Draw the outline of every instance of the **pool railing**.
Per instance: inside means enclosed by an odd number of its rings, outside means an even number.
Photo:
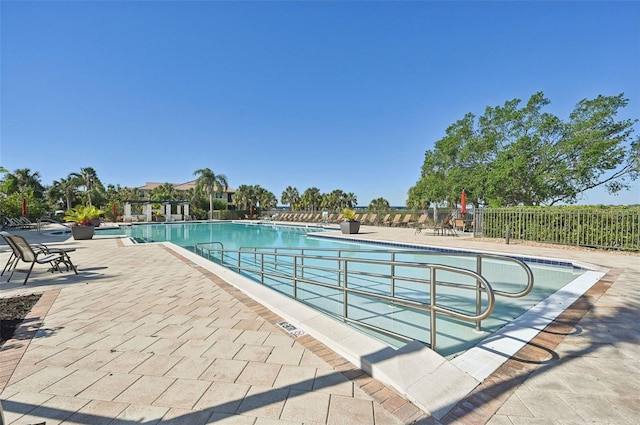
[[[364,250],[325,248],[242,247],[237,250],[226,250],[220,242],[195,244],[194,251],[198,254],[341,320],[401,340],[418,340],[437,350],[437,333],[436,318],[440,315],[457,321],[475,324],[476,331],[481,331],[481,322],[492,314],[495,306],[495,296],[521,297],[529,293],[533,287],[533,274],[526,264],[514,258],[490,254],[454,254],[475,260],[475,270],[436,263],[428,259],[437,253],[421,251]],[[520,291],[497,291],[483,275],[483,263],[487,260],[508,262],[523,269],[528,281]],[[428,314],[429,321],[415,320]]]

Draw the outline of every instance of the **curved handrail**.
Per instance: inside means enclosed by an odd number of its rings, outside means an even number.
[[[443,252],[419,250],[395,250],[373,249],[355,249],[333,248],[292,248],[276,247],[254,246],[245,246],[238,248],[238,251],[245,251],[264,252],[261,250],[270,250],[274,252],[285,251],[292,252],[299,251],[303,256],[307,252],[337,252],[340,258],[343,252],[364,254],[369,253],[391,254],[391,261],[395,261],[395,257],[399,255],[413,255],[447,257],[461,257],[476,258],[476,273],[482,276],[482,264],[484,259],[490,259],[513,263],[523,269],[526,275],[527,279],[524,289],[518,292],[511,292],[495,289],[494,290],[495,295],[511,298],[517,298],[524,297],[532,291],[534,286],[534,278],[533,273],[528,265],[519,259],[505,255],[485,253],[447,252]]]
[[[343,291],[343,312],[341,316],[344,321],[353,322],[392,335],[406,339],[411,337],[401,335],[378,326],[349,317],[347,295],[356,294],[427,312],[430,316],[430,345],[435,351],[436,343],[436,315],[441,314],[463,321],[475,323],[479,328],[479,322],[490,316],[495,308],[495,295],[490,283],[482,276],[474,271],[447,265],[411,261],[387,260],[330,256],[324,255],[310,255],[302,252],[292,253],[290,248],[273,248],[262,250],[228,250],[221,252],[220,261],[222,265],[238,272],[258,275],[260,283],[265,283],[265,278],[274,279],[284,279],[292,281],[292,298],[305,302],[297,296],[299,284],[308,284]],[[438,303],[438,290],[440,286],[476,291],[476,314],[471,314],[450,308]],[[400,280],[408,280],[429,285],[429,303],[395,296],[395,279]],[[385,278],[390,280],[391,295],[350,287],[349,280],[358,276],[368,278]],[[391,266],[391,273],[387,274],[354,270],[349,265],[354,263]],[[438,281],[438,272],[447,272],[466,276],[476,282],[476,286],[466,283]],[[414,276],[396,275],[396,269],[413,268],[429,269],[429,279]],[[313,273],[336,273],[336,283],[325,283],[306,276]],[[313,265],[307,264],[311,259],[337,262],[336,267],[317,264]],[[197,244],[194,249],[197,253],[199,247],[204,257],[204,244]],[[211,247],[207,256],[211,260],[211,251],[223,251]],[[482,310],[482,293],[486,298],[486,304]],[[250,254],[252,258],[251,263],[247,263],[246,254]],[[290,273],[278,269],[286,266]],[[244,265],[242,259],[245,255]]]
[[[494,293],[505,297],[514,298],[518,298],[523,297],[530,293],[533,289],[534,285],[534,278],[533,273],[528,265],[522,261],[516,258],[495,254],[486,254],[477,254],[480,259],[480,267],[483,259],[497,259],[503,261],[510,261],[515,263],[524,269],[527,276],[527,283],[525,287],[522,291],[515,293],[504,291],[494,289]]]

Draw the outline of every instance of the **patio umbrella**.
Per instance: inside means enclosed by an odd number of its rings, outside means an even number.
[[[461,214],[463,215],[467,213],[466,198],[466,193],[463,189],[461,196]]]
[[[28,210],[27,206],[27,202],[26,198],[23,198],[22,201],[22,216],[27,216]]]

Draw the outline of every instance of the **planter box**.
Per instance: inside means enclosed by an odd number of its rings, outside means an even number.
[[[340,228],[342,233],[345,234],[357,234],[359,231],[360,226],[360,222],[358,221],[347,221],[349,222],[344,222],[340,223]]]
[[[95,230],[95,226],[71,226],[72,235],[75,240],[85,240],[92,239],[94,235]]]

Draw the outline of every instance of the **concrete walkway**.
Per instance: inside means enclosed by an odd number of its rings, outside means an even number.
[[[182,252],[160,244],[130,246],[121,239],[110,238],[81,241],[39,235],[34,231],[21,232],[31,242],[43,241],[77,248],[72,256],[80,275],[49,273],[40,266],[26,284],[0,282],[0,297],[36,292],[44,294],[13,340],[7,342],[0,351],[0,396],[8,423],[87,424],[343,424],[455,423],[468,424],[637,423],[640,388],[638,329],[640,257],[591,251],[498,244],[461,237],[434,236],[428,231],[416,235],[412,229],[363,227],[357,238],[393,241],[553,257],[576,261],[608,274],[535,339],[437,420],[393,389],[365,373],[311,334],[292,335],[277,325],[284,319],[227,282],[225,273],[214,273]],[[0,262],[8,258],[6,247],[1,247]],[[433,385],[447,387],[444,381]]]

